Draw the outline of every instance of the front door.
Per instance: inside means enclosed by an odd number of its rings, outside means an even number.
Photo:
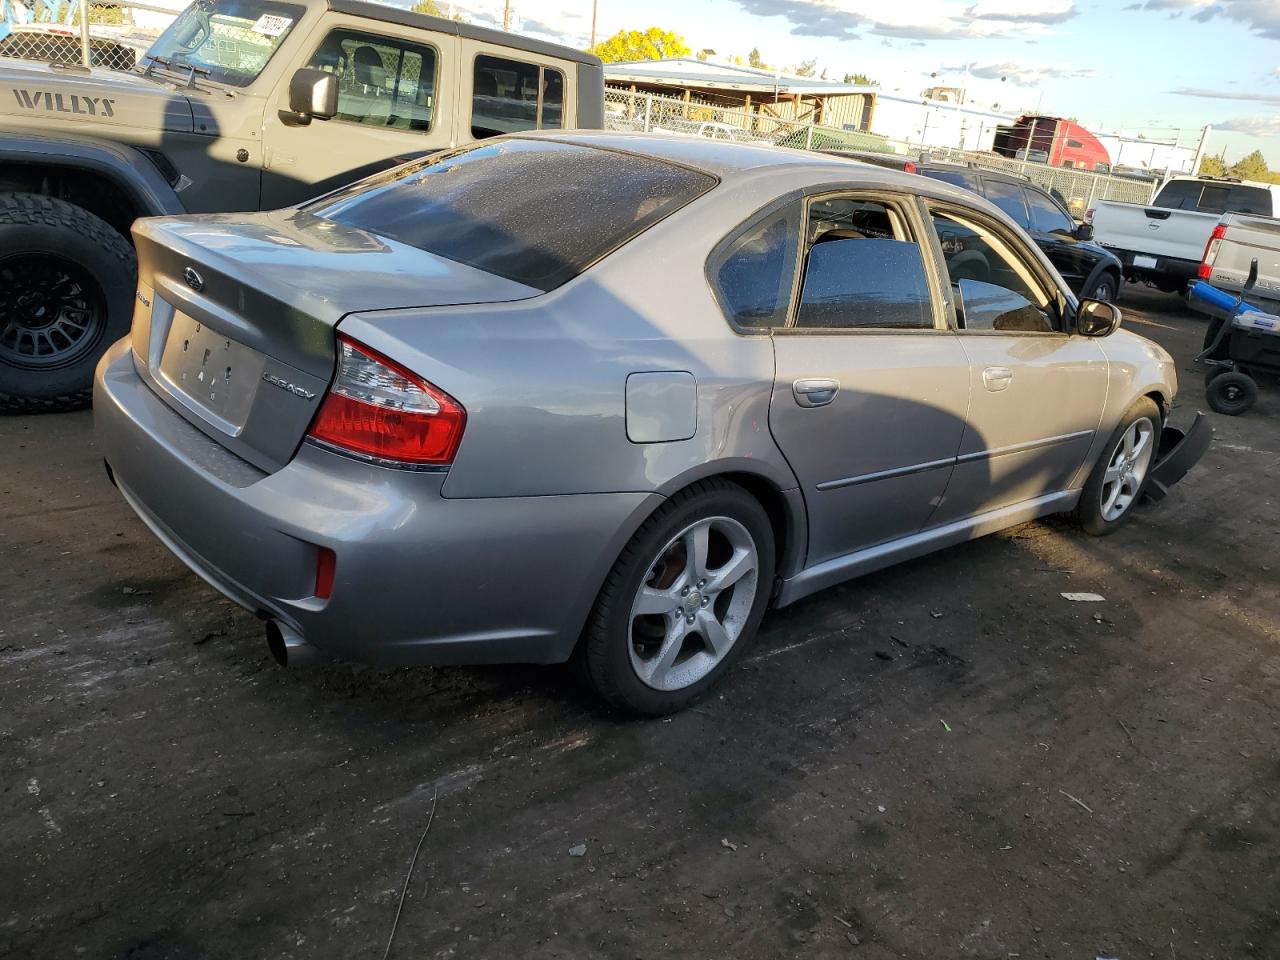
[[[966,357],[957,335],[947,327],[929,251],[918,242],[927,229],[909,198],[856,192],[821,196],[808,201],[802,231],[801,282],[787,326],[774,330],[776,373],[770,412],[770,429],[800,482],[808,514],[808,567],[913,533],[924,525],[943,496],[963,434],[970,387]]]
[[[339,78],[338,113],[331,119],[300,124],[287,114],[289,76],[284,76],[264,116],[264,167],[262,183],[262,205],[265,210],[298,203],[397,164],[450,147],[454,141],[454,111],[446,108],[454,101],[458,38],[405,29],[402,37],[390,32],[370,31],[368,22],[355,21],[352,26],[338,25],[325,29],[307,66],[335,73]]]
[[[1102,416],[1107,389],[1108,363],[1097,341],[1064,332],[1061,299],[1047,273],[1017,236],[971,211],[930,203],[931,215],[952,285],[960,343],[968,357],[970,398],[967,427],[947,496],[930,524],[946,523],[1069,489],[1083,463]]]

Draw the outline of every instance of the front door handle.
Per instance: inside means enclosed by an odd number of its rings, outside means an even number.
[[[987,390],[993,392],[999,392],[1008,388],[1012,381],[1013,373],[1008,367],[995,366],[986,368],[983,372],[983,382]]]
[[[830,404],[835,398],[838,393],[840,386],[838,380],[821,378],[796,379],[792,386],[794,397],[798,405],[808,408],[823,406]]]

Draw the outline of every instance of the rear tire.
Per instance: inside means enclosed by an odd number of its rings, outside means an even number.
[[[1142,397],[1131,406],[1113,432],[1086,483],[1073,514],[1074,518],[1086,532],[1098,536],[1110,534],[1127,522],[1134,507],[1140,500],[1155,462],[1162,424],[1159,407],[1148,397]]]
[[[73,409],[88,404],[95,366],[107,347],[129,331],[136,280],[136,257],[127,240],[96,215],[62,200],[26,193],[0,193],[0,411],[28,413]]]
[[[602,587],[578,651],[579,667],[595,691],[610,704],[634,713],[657,716],[681,710],[704,696],[727,672],[754,637],[770,599],[774,575],[774,537],[768,516],[758,501],[743,488],[723,480],[702,481],[675,495],[648,519],[623,550]]]
[[[1254,406],[1258,398],[1258,385],[1251,377],[1241,371],[1229,371],[1215,377],[1206,385],[1206,400],[1211,409],[1220,414],[1231,416],[1241,415]]]

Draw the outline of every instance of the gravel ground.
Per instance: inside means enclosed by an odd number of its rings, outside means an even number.
[[[0,828],[0,956],[30,958],[380,958],[411,854],[438,799],[393,949],[393,957],[1078,958],[1280,958],[1280,597],[1276,593],[1280,399],[1272,386],[1249,416],[1215,419],[1215,447],[1170,498],[1109,539],[1089,539],[1058,520],[1031,524],[846,584],[769,617],[755,648],[709,702],[667,721],[638,722],[607,713],[558,668],[279,670],[268,660],[259,623],[215,594],[160,547],[107,484],[87,414],[0,419],[0,764],[6,813]],[[1200,374],[1189,364],[1204,325],[1174,298],[1131,287],[1124,301],[1127,325],[1165,344],[1182,363],[1181,419],[1204,403]],[[1067,603],[1061,591],[1098,591],[1105,603]]]

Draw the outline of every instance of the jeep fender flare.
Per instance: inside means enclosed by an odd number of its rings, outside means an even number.
[[[186,211],[177,194],[152,161],[139,151],[127,145],[89,137],[34,135],[0,129],[0,164],[11,164],[29,167],[88,171],[102,176],[112,182],[134,201],[139,216],[153,216],[182,214]]]

